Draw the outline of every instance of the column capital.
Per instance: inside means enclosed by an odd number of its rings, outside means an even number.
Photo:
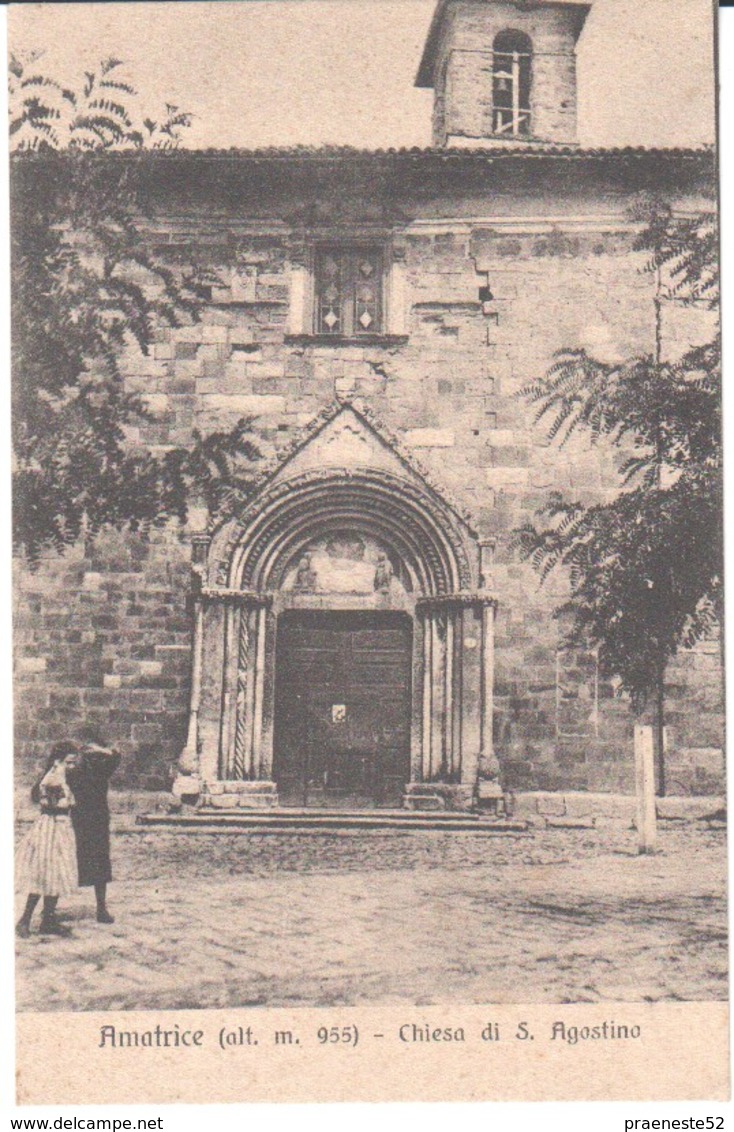
[[[465,591],[419,598],[416,603],[417,612],[425,614],[457,611],[465,608],[481,608],[488,607],[497,608],[498,602],[493,594],[485,590],[478,590],[469,592]]]
[[[483,590],[492,585],[493,581],[493,572],[495,560],[496,546],[496,539],[492,537],[488,537],[479,540],[480,576],[480,585]]]
[[[211,533],[199,531],[191,534],[191,551],[192,563],[197,564],[203,563],[206,559],[208,548],[211,542]]]

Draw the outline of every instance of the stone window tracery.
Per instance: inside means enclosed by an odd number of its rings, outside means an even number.
[[[382,250],[374,246],[328,246],[316,248],[314,271],[314,333],[339,338],[357,338],[383,333],[383,274],[384,270]]]

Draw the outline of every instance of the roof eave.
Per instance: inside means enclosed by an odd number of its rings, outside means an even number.
[[[436,53],[445,11],[449,0],[439,0],[433,15],[415,81],[415,86],[421,88],[433,88],[434,84],[433,76]]]
[[[63,151],[27,151],[11,155],[11,164],[30,162],[43,164],[45,160],[62,161],[68,159],[115,163],[154,164],[189,162],[221,162],[258,165],[279,164],[286,162],[299,163],[385,162],[396,163],[432,162],[443,166],[449,164],[519,162],[538,160],[549,161],[695,160],[716,160],[716,150],[712,144],[695,147],[656,147],[634,146],[612,147],[584,147],[569,143],[528,142],[524,145],[493,146],[417,147],[389,149],[360,149],[352,147],[277,147],[249,150],[234,147],[229,149],[201,149],[94,151],[71,155]]]

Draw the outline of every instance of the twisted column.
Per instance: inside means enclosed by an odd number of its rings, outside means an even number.
[[[245,779],[248,768],[248,723],[251,715],[247,710],[248,676],[249,672],[250,637],[247,607],[241,610],[238,650],[235,738],[234,743],[233,777],[239,780]]]

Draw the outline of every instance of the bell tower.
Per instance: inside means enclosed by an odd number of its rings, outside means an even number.
[[[416,86],[434,89],[433,145],[492,148],[540,143],[576,144],[576,45],[590,5],[562,0],[438,0],[416,80]]]

